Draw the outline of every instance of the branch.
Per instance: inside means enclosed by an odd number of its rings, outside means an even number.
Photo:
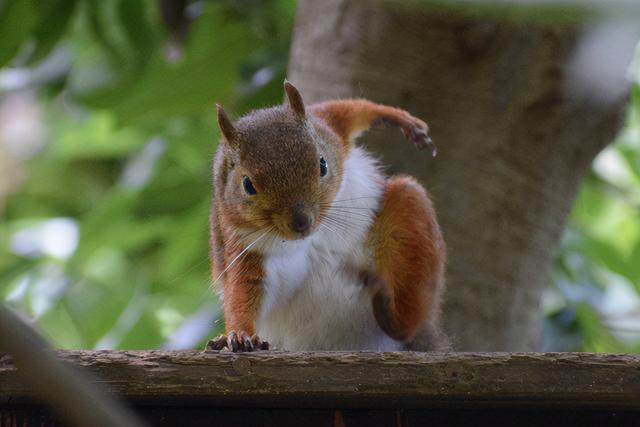
[[[142,426],[141,422],[113,398],[100,392],[101,388],[93,381],[58,361],[55,354],[44,340],[6,308],[0,305],[0,379],[0,388],[11,396],[15,395],[15,389],[10,388],[12,384],[19,384],[22,390],[28,390],[29,396],[43,399],[65,416],[66,420],[77,426],[115,427],[126,426]],[[10,401],[12,397],[4,398],[8,395],[1,393],[0,401]],[[3,357],[3,353],[11,354],[12,358]],[[5,383],[4,376],[10,379]]]

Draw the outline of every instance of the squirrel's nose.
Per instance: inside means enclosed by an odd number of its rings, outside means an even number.
[[[291,229],[295,232],[300,233],[304,233],[309,230],[313,222],[311,215],[301,210],[296,209],[292,212],[291,223]]]

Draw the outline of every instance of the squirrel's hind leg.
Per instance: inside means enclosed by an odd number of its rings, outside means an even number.
[[[446,256],[446,248],[436,218],[435,212],[425,190],[415,179],[405,176],[389,178],[386,183],[382,204],[368,237],[368,243],[374,256],[374,264],[372,270],[365,273],[365,283],[372,291],[372,307],[379,326],[392,338],[404,342],[409,346],[414,340],[419,341],[432,325],[437,327],[440,314],[440,297],[444,283],[444,268]]]

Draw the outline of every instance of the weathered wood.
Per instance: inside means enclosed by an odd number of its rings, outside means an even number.
[[[172,352],[162,351],[59,351],[60,358],[95,377],[95,381],[137,405],[205,405],[210,408],[236,406],[260,408],[366,408],[373,409],[390,408],[463,407],[467,409],[513,405],[552,408],[583,407],[640,410],[640,355],[569,353],[461,353],[441,354],[419,353],[357,353],[335,352],[305,353],[270,352],[242,354],[187,351]],[[21,380],[9,357],[0,358],[0,406],[34,403],[32,387]]]

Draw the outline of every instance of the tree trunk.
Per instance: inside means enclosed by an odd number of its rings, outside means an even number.
[[[542,324],[541,297],[547,283],[555,249],[581,181],[595,155],[610,141],[617,127],[625,97],[618,96],[611,102],[593,102],[570,90],[573,78],[568,65],[586,27],[576,22],[560,24],[506,20],[434,7],[414,6],[394,1],[300,0],[290,59],[289,78],[299,88],[307,103],[338,97],[361,97],[407,109],[429,123],[440,154],[433,160],[395,134],[376,132],[365,137],[368,147],[380,155],[391,173],[409,173],[421,179],[433,197],[448,246],[449,258],[444,319],[456,350],[493,351],[524,351],[536,349]]]

